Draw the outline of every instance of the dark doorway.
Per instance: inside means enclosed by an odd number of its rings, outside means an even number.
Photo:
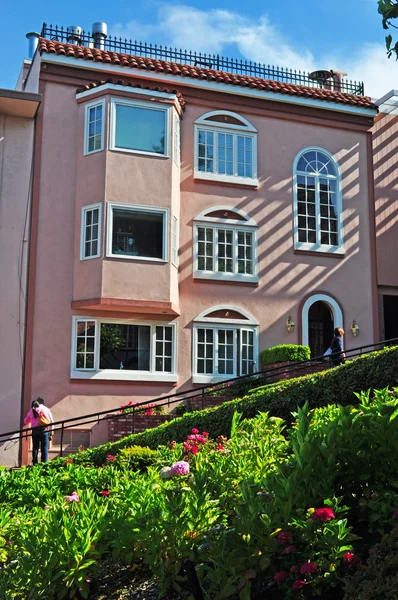
[[[328,347],[333,336],[334,325],[332,312],[326,303],[318,301],[311,305],[308,315],[308,333],[309,345],[312,357],[322,356]]]
[[[390,296],[384,295],[383,298],[384,324],[384,339],[388,340],[389,339],[398,338],[398,296]]]

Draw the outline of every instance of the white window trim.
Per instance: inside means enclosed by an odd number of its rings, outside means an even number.
[[[105,124],[106,116],[105,111],[106,103],[104,99],[91,102],[85,105],[84,135],[84,144],[83,155],[90,155],[104,150],[105,146]],[[89,151],[88,147],[89,139],[89,110],[94,107],[99,106],[100,104],[102,107],[102,113],[101,136],[101,147],[96,150]]]
[[[316,302],[322,301],[329,307],[333,314],[334,328],[340,327],[344,328],[343,321],[343,313],[337,301],[325,294],[314,294],[307,299],[304,304],[302,310],[302,344],[308,346],[309,338],[309,328],[308,330],[309,320],[308,316],[310,307]]]
[[[156,207],[118,203],[112,202],[107,202],[107,232],[106,255],[108,257],[126,260],[145,261],[164,263],[168,262],[168,209]],[[137,212],[155,212],[163,215],[163,258],[157,258],[141,256],[131,256],[120,254],[113,254],[112,249],[113,208],[128,210],[130,209]]]
[[[215,207],[202,212],[198,217],[194,219],[193,262],[193,277],[196,279],[205,279],[227,281],[255,283],[259,282],[258,271],[258,245],[257,234],[258,232],[256,223],[251,219],[244,221],[229,218],[221,219],[213,217],[206,217],[204,213],[224,210],[230,213],[236,213],[241,214],[240,211],[226,207]],[[212,228],[214,232],[213,237],[213,264],[216,265],[217,257],[217,229],[222,228],[232,229],[234,232],[241,231],[251,231],[253,244],[253,274],[226,273],[214,271],[201,271],[198,267],[198,227],[205,227]],[[235,267],[237,264],[237,257],[232,260]],[[232,248],[236,249],[235,242]]]
[[[108,380],[127,381],[149,381],[168,382],[173,383],[177,382],[177,324],[164,321],[140,321],[129,319],[115,319],[73,315],[72,321],[71,367],[70,378],[77,379]],[[146,325],[151,327],[151,349],[150,362],[151,370],[147,371],[111,370],[103,370],[99,369],[100,356],[99,352],[100,344],[100,327],[101,323],[108,323],[140,325]],[[94,369],[75,369],[75,363],[77,339],[76,330],[78,321],[91,321],[95,322],[94,363]],[[158,372],[154,370],[156,346],[155,338],[156,332],[156,326],[169,326],[173,328],[172,352],[173,350],[172,369],[171,373]]]
[[[81,222],[80,245],[80,261],[87,260],[97,258],[101,256],[102,236],[102,203],[95,203],[87,206],[83,206],[81,210]],[[86,215],[87,211],[94,209],[98,209],[98,251],[96,255],[85,257],[85,241],[86,225]]]
[[[200,323],[196,321],[193,325],[193,354],[192,377],[192,382],[200,384],[212,383],[217,381],[228,380],[238,376],[237,372],[237,331],[248,330],[253,331],[253,354],[257,359],[254,364],[258,363],[258,326],[249,323],[241,324],[236,320],[220,319],[213,319],[217,323],[204,322]],[[198,329],[206,328],[219,331],[228,329],[234,332],[234,374],[220,374],[214,373],[210,375],[202,374],[197,373],[197,361]],[[217,354],[216,349],[213,356],[214,364],[214,368],[216,369]]]
[[[181,160],[181,151],[180,147],[181,143],[180,126],[180,117],[175,109],[173,112],[173,159],[175,164],[180,168]]]
[[[296,156],[293,165],[293,210],[294,232],[294,247],[296,250],[311,251],[339,255],[345,255],[344,241],[343,222],[342,182],[342,176],[339,164],[330,152],[323,148],[315,146],[310,146],[300,151]],[[298,241],[298,202],[297,175],[303,173],[297,173],[297,166],[300,159],[303,155],[310,151],[318,151],[324,153],[331,159],[336,169],[337,175],[337,179],[332,178],[337,181],[336,196],[336,205],[338,217],[338,246],[333,246],[324,244],[301,242]],[[321,218],[317,214],[316,219]],[[329,178],[326,176],[322,175],[322,177]],[[318,222],[317,224],[317,232],[318,230]]]
[[[110,150],[117,152],[136,154],[155,157],[169,158],[170,154],[170,116],[171,106],[159,103],[142,102],[137,100],[131,100],[123,98],[111,98],[111,109],[109,145]],[[116,105],[122,105],[159,111],[160,110],[165,113],[165,152],[164,153],[149,152],[141,150],[128,149],[124,148],[118,148],[115,144],[116,122]]]
[[[179,257],[178,253],[179,247],[179,221],[176,215],[172,215],[172,225],[171,238],[172,242],[171,246],[171,264],[177,268],[179,264]]]

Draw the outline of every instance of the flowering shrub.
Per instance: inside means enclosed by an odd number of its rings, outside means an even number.
[[[173,463],[171,467],[171,472],[173,476],[175,476],[188,475],[190,471],[189,463],[185,461],[180,461]]]
[[[208,442],[208,433],[204,431],[201,435],[198,429],[192,427],[191,433],[183,443],[184,452],[189,460],[190,455],[194,455],[198,453],[201,448]]]
[[[149,403],[144,405],[140,405],[140,403],[136,402],[129,401],[127,405],[121,405],[119,412],[123,414],[129,414],[133,412],[133,407],[136,416],[141,417],[151,415],[156,415],[165,414],[164,408],[153,403]]]

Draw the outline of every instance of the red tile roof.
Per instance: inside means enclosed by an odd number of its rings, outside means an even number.
[[[178,75],[184,77],[250,88],[304,98],[331,102],[364,108],[377,109],[370,97],[354,95],[332,90],[316,88],[263,79],[251,76],[236,74],[195,66],[182,64],[103,50],[64,43],[59,41],[40,38],[39,43],[39,50],[41,54],[46,53],[86,60],[98,63],[110,64],[153,72],[162,73],[166,75]]]
[[[125,80],[117,78],[108,78],[102,81],[92,82],[81,87],[77,88],[76,93],[82,93],[91,89],[99,88],[100,86],[108,84],[118,85],[133,88],[143,89],[171,94],[175,94],[177,98],[182,110],[185,111],[186,103],[183,96],[180,91],[176,89],[164,88],[166,87],[155,85],[151,86],[131,81],[132,80]]]

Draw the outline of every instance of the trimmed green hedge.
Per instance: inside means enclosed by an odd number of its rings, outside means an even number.
[[[282,344],[263,350],[260,355],[262,365],[265,365],[282,362],[293,361],[303,361],[311,358],[310,348],[307,346],[292,344]]]
[[[183,416],[153,429],[126,437],[116,442],[110,442],[97,448],[89,449],[74,456],[75,462],[93,462],[101,465],[109,454],[115,454],[120,449],[131,446],[147,446],[154,449],[171,441],[183,442],[193,426],[202,431],[207,431],[212,438],[222,435],[229,436],[233,414],[237,410],[246,418],[250,418],[261,412],[269,412],[272,416],[281,417],[289,423],[292,419],[292,413],[307,401],[312,408],[338,403],[344,405],[357,403],[356,393],[370,389],[378,389],[398,385],[398,347],[392,347],[381,351],[367,354],[336,368],[254,389],[242,399],[235,399],[213,408],[187,413]],[[55,464],[65,459],[57,459],[48,464]]]

